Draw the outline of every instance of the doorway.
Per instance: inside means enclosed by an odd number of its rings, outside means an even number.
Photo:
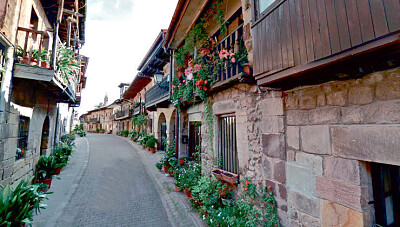
[[[198,162],[200,161],[201,145],[201,122],[190,122],[189,125],[189,160]]]
[[[46,155],[46,152],[48,148],[49,136],[49,118],[47,115],[46,117],[43,124],[42,131],[41,142],[40,151],[40,155]]]

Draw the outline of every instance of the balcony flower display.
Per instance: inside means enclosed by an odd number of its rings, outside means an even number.
[[[81,67],[80,63],[77,58],[80,56],[75,55],[75,53],[73,49],[68,47],[62,47],[57,50],[57,58],[56,67],[58,72],[59,70],[65,83],[66,81],[68,84],[72,84],[75,79],[80,73],[80,67]]]
[[[178,53],[176,59],[178,67],[185,73],[179,77],[174,77],[172,88],[172,100],[176,107],[180,107],[183,103],[194,101],[196,95],[202,100],[206,100],[209,94],[217,76],[218,75],[227,71],[231,67],[236,66],[236,64],[243,66],[247,61],[247,51],[245,47],[231,48],[233,50],[222,49],[218,51],[217,45],[214,39],[209,38],[202,41],[199,45],[199,54],[196,54],[197,58],[192,59],[191,57],[179,57],[183,54]],[[232,51],[238,48],[237,52]],[[178,52],[184,48],[183,46]]]

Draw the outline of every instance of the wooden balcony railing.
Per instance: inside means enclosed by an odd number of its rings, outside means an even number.
[[[59,56],[50,49],[49,43],[49,31],[41,31],[29,28],[17,27],[17,37],[24,37],[22,47],[17,46],[17,56],[16,62],[23,65],[27,65],[41,68],[44,70],[27,70],[30,74],[34,74],[39,72],[42,73],[42,71],[47,69],[52,71],[46,71],[46,74],[53,75],[54,79],[56,80],[56,84],[64,90],[68,90],[71,97],[75,98],[75,94],[77,90],[77,85],[80,81],[82,76],[80,69],[68,76],[63,76],[61,72],[56,63]],[[57,49],[65,48],[65,46],[57,36]],[[51,66],[50,63],[51,59],[55,59],[55,63]],[[79,55],[77,60],[79,63],[82,59]],[[38,81],[42,78],[37,77]]]
[[[165,98],[169,97],[169,87],[170,83],[169,83],[168,79],[164,79],[160,84],[157,84],[150,88],[145,94],[145,103],[146,107],[148,107],[156,104],[163,101]]]
[[[243,39],[243,24],[237,28],[229,34],[221,41],[217,44],[217,50],[220,51],[224,49],[231,53],[236,53],[243,50],[245,47]],[[238,76],[243,72],[243,66],[241,66],[238,62],[234,62],[230,67],[221,67],[221,70],[219,74],[215,76],[214,81],[215,79],[215,83],[222,82],[229,80]]]
[[[23,47],[17,47],[17,54],[19,58],[20,63],[33,66],[38,66],[46,68],[51,68],[49,63],[50,59],[50,52],[47,47],[44,47],[45,40],[49,39],[48,31],[39,31],[34,29],[19,27],[17,29],[17,37],[21,32],[26,34],[25,35]]]

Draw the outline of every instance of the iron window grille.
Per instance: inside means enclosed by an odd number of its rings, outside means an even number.
[[[220,116],[219,123],[219,164],[222,169],[229,172],[233,173],[238,174],[238,165],[239,167],[238,160],[237,149],[236,126],[236,117],[233,115]]]

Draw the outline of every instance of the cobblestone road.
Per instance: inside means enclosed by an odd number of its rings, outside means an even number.
[[[88,138],[90,146],[90,157],[88,165],[75,192],[57,222],[57,226],[171,226],[166,212],[163,206],[154,184],[144,167],[136,150],[121,138],[115,136],[90,134]]]

